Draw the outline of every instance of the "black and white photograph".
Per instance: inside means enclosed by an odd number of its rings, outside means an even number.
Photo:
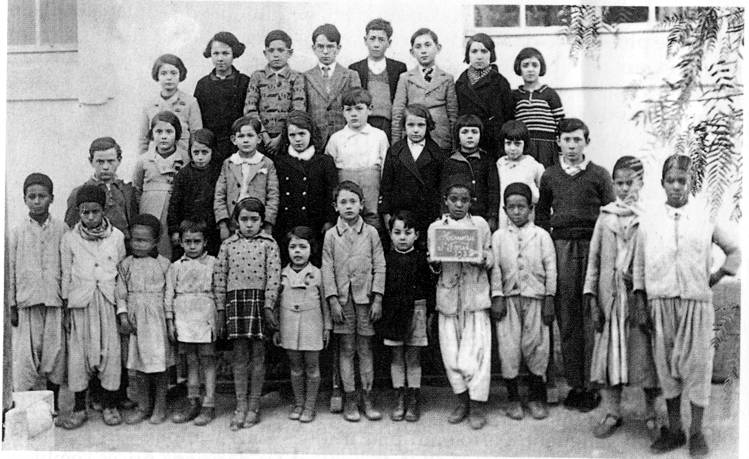
[[[740,457],[739,428],[749,398],[740,396],[743,203],[744,7],[739,5],[594,0],[583,5],[525,0],[8,0],[4,6],[5,93],[4,160],[2,450],[42,457],[73,454],[202,455],[433,457]]]

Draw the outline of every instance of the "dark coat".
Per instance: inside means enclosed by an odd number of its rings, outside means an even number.
[[[400,74],[406,72],[407,68],[406,64],[399,61],[388,58],[386,58],[386,73],[387,73],[390,90],[390,96],[391,104],[394,99]],[[362,88],[367,89],[368,85],[369,68],[368,67],[367,58],[349,65],[349,69],[356,71],[359,75]]]
[[[430,139],[426,140],[425,147],[415,163],[409,148],[407,139],[402,139],[389,148],[384,163],[380,189],[382,200],[379,207],[382,214],[393,214],[400,210],[408,210],[416,213],[421,238],[426,238],[426,230],[431,222],[440,217],[440,181],[445,157],[438,145]]]
[[[184,220],[204,221],[208,227],[207,234],[207,252],[214,256],[218,253],[220,241],[213,210],[215,187],[220,171],[213,162],[206,169],[196,169],[192,163],[179,170],[174,179],[172,194],[169,201],[167,220],[168,231],[170,235],[178,232],[180,223]]]
[[[471,214],[480,216],[487,220],[491,218],[498,219],[500,184],[495,160],[484,150],[478,149],[479,157],[471,155],[467,158],[457,151],[447,158],[443,166],[440,191],[443,195],[452,176],[462,176],[472,188]]]
[[[459,115],[474,114],[479,117],[484,125],[484,130],[481,134],[480,147],[493,155],[494,159],[498,158],[498,153],[504,150],[498,146],[500,129],[505,122],[514,119],[514,105],[511,87],[506,78],[496,71],[492,71],[471,86],[468,76],[468,69],[460,75],[455,84],[458,102]]]

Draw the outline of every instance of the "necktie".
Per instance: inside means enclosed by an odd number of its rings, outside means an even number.
[[[432,66],[432,68],[426,69],[424,71],[424,80],[427,82],[431,82],[432,78],[432,74],[434,69]]]
[[[330,85],[329,81],[330,77],[330,67],[326,66],[323,66],[322,71],[323,71],[322,75],[325,83],[325,87],[327,92],[330,92]]]

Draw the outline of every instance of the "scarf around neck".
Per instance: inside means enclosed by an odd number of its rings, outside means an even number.
[[[101,224],[96,228],[91,229],[87,228],[79,221],[76,225],[76,230],[79,234],[84,240],[93,241],[101,240],[106,238],[110,236],[112,232],[112,226],[108,218],[104,217]]]

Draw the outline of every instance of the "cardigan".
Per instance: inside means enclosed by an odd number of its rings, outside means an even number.
[[[277,175],[273,161],[257,151],[254,155],[260,155],[260,162],[250,165],[248,195],[257,198],[265,204],[265,222],[275,225],[279,201],[279,188]],[[213,205],[214,213],[217,223],[231,218],[234,208],[239,200],[242,181],[242,166],[235,164],[227,157],[222,166],[216,184]]]
[[[556,292],[557,271],[555,247],[549,234],[531,222],[520,228],[511,223],[505,228],[500,229],[492,235],[492,248],[494,256],[494,267],[491,273],[492,297],[517,295],[528,298],[541,299],[547,296],[554,296]]]
[[[583,171],[573,176],[566,173],[559,164],[546,169],[542,176],[539,191],[539,199],[536,209],[535,223],[550,232],[553,239],[590,239],[601,207],[613,202],[615,198],[611,176],[604,168],[593,163],[589,162]]]
[[[479,79],[475,84],[471,84],[468,77],[468,70],[464,71],[459,77],[455,84],[455,88],[458,104],[458,115],[474,114],[480,118],[484,126],[481,135],[479,147],[492,154],[495,160],[499,156],[498,152],[503,152],[503,147],[499,145],[499,136],[502,125],[506,122],[515,118],[511,87],[507,79],[492,67],[488,74]]]
[[[275,136],[281,134],[285,127],[288,113],[294,110],[306,111],[305,77],[300,73],[291,69],[288,65],[277,72],[267,66],[263,69],[253,72],[250,78],[244,105],[244,113],[249,116],[260,120],[264,129],[270,134]]]
[[[395,97],[399,76],[407,70],[406,64],[397,60],[386,58],[386,73],[390,90],[390,101],[392,102]],[[356,71],[358,73],[361,85],[362,88],[367,89],[368,87],[369,72],[368,59],[366,58],[362,60],[349,65],[349,69]]]
[[[386,255],[386,264],[387,268],[381,320],[376,325],[381,335],[386,339],[399,341],[404,340],[410,330],[416,300],[427,300],[427,312],[434,311],[435,291],[435,279],[428,266],[425,253],[415,248],[405,253],[397,251],[393,246]]]
[[[106,201],[104,209],[104,216],[109,220],[111,224],[122,232],[126,241],[130,239],[130,234],[129,229],[131,220],[138,214],[139,201],[136,195],[135,187],[130,183],[126,183],[121,179],[115,178],[108,186],[103,182],[93,177],[82,185],[73,189],[68,198],[67,203],[67,209],[65,215],[65,222],[69,228],[73,228],[80,218],[76,201],[77,193],[81,186],[88,185],[97,185],[104,189],[106,193]]]
[[[177,139],[178,147],[181,151],[188,152],[190,134],[203,127],[203,123],[200,108],[196,98],[178,89],[174,94],[167,99],[165,99],[159,94],[151,98],[145,105],[141,119],[139,138],[139,153],[144,153],[148,151],[150,142],[149,138],[150,126],[152,120],[160,111],[169,111],[175,114],[181,122],[181,138]]]
[[[276,227],[273,232],[282,237],[296,225],[307,225],[319,236],[323,227],[327,223],[334,224],[336,220],[336,214],[333,205],[333,192],[338,183],[338,176],[333,159],[328,154],[316,153],[307,162],[292,157],[285,151],[273,157],[279,182],[280,200]]]
[[[417,218],[417,230],[422,232],[421,237],[426,237],[426,230],[429,224],[440,216],[440,183],[445,157],[437,144],[430,139],[425,139],[425,146],[415,163],[408,144],[408,139],[402,139],[389,148],[386,156],[381,179],[381,202],[379,209],[381,213],[394,215],[398,210],[408,210],[414,212]]]
[[[465,156],[458,151],[453,152],[451,156],[445,161],[440,182],[440,191],[444,195],[451,177],[458,175],[465,177],[472,189],[471,214],[480,216],[487,220],[492,218],[497,219],[499,206],[499,179],[494,159],[484,150],[480,149],[476,152]]]
[[[204,128],[211,130],[216,137],[217,145],[213,153],[212,162],[220,164],[233,152],[234,147],[230,140],[231,133],[231,126],[235,120],[243,116],[244,105],[248,88],[250,77],[240,72],[232,65],[232,74],[222,80],[216,76],[215,69],[198,81],[195,88],[194,96],[199,103]]]
[[[431,138],[444,150],[449,150],[452,146],[452,129],[458,114],[458,104],[453,76],[434,65],[432,79],[429,83],[424,80],[419,67],[414,68],[400,75],[393,105],[391,136],[393,143],[406,136],[403,124],[405,110],[408,105],[416,103],[422,104],[429,109],[435,125],[434,129],[430,133]]]
[[[174,179],[172,193],[169,203],[167,218],[168,231],[170,235],[179,231],[179,225],[183,220],[204,221],[210,228],[215,227],[215,221],[213,205],[214,201],[215,187],[220,171],[213,163],[202,169],[197,168],[191,163],[179,170]]]
[[[322,146],[326,143],[331,134],[343,128],[347,124],[343,115],[343,107],[341,101],[342,94],[349,89],[361,86],[358,74],[336,63],[328,83],[331,92],[326,91],[326,83],[323,78],[319,65],[316,65],[312,68],[304,72],[308,112],[319,132]]]

